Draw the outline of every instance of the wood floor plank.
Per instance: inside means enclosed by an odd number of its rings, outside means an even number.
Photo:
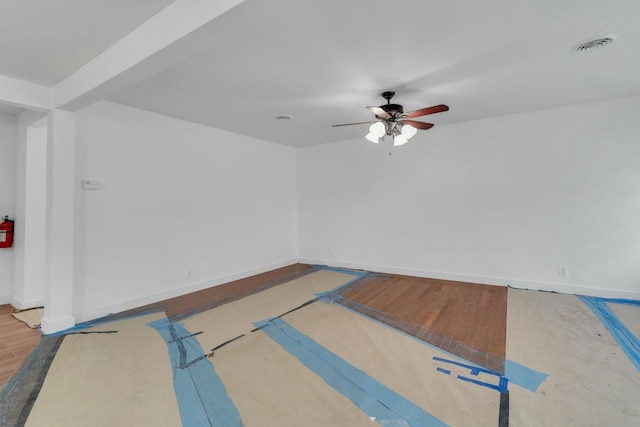
[[[221,304],[230,302],[244,296],[279,284],[315,270],[316,268],[306,264],[295,264],[242,279],[230,282],[181,296],[151,304],[121,313],[123,316],[143,310],[161,309],[165,310],[168,317],[175,320],[183,316],[200,310],[209,309]]]
[[[396,275],[379,275],[376,279],[370,280],[351,290],[343,296],[353,301],[372,308],[445,337],[458,341],[501,358],[505,357],[506,341],[507,288],[503,287]]]
[[[10,305],[0,305],[0,386],[7,381],[20,370],[26,360],[41,339],[41,335],[36,329],[32,329],[12,316],[14,308]]]

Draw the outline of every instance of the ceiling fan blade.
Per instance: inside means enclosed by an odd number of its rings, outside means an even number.
[[[410,120],[403,120],[404,124],[407,124],[412,126],[418,129],[425,130],[432,128],[435,125],[431,123],[426,123],[418,121]]]
[[[391,114],[390,116],[385,110],[380,107],[376,106],[367,106],[366,108],[373,112],[376,116],[387,119],[391,118]]]
[[[431,114],[448,111],[449,107],[445,105],[438,105],[429,107],[404,113],[403,117],[412,118],[418,117]]]
[[[349,126],[354,125],[365,124],[374,123],[374,121],[367,121],[365,122],[360,122],[341,124],[337,124],[331,126],[333,127]]]

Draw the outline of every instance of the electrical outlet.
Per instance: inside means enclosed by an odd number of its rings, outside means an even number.
[[[568,265],[559,265],[558,268],[558,272],[559,276],[564,277],[568,277],[569,275]]]
[[[192,273],[191,269],[187,269],[186,271],[185,278],[187,279],[191,279],[192,277]]]

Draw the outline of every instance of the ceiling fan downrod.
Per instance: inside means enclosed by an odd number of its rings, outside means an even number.
[[[395,93],[394,91],[386,91],[381,94],[381,95],[383,98],[387,100],[387,104],[390,104],[390,100],[394,97]]]
[[[382,97],[387,100],[387,104],[379,106],[382,110],[386,112],[390,117],[380,117],[380,119],[387,121],[394,121],[400,118],[403,113],[403,106],[399,104],[391,104],[390,100],[394,97],[395,93],[394,91],[386,91],[381,94]]]

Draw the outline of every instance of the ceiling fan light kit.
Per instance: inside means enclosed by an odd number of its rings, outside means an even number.
[[[387,100],[387,104],[379,106],[368,106],[366,108],[373,112],[377,120],[373,122],[362,122],[333,125],[333,127],[372,123],[369,128],[369,133],[364,137],[368,140],[377,144],[387,135],[393,137],[393,146],[398,146],[406,144],[419,130],[427,130],[434,126],[433,124],[414,120],[410,120],[416,117],[448,111],[449,107],[445,105],[438,105],[404,113],[403,106],[399,104],[391,104],[391,100],[396,93],[391,91],[386,91],[380,95]]]
[[[386,132],[386,128],[383,122],[378,121],[372,124],[369,128],[369,133],[364,137],[368,140],[374,143],[379,143],[381,138],[383,138]]]

